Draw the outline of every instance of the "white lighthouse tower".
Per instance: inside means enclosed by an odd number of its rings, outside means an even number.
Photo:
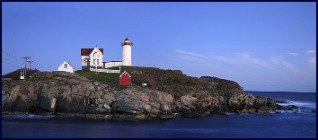
[[[125,66],[132,66],[131,57],[131,48],[133,44],[132,45],[132,41],[131,43],[127,37],[121,44],[123,48],[122,57],[122,65]]]

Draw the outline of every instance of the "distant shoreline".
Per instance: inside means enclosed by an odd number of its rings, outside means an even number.
[[[310,94],[314,94],[317,92],[305,92],[291,91],[256,91],[255,91],[248,90],[243,92],[245,92],[249,93],[247,92],[256,93],[301,93]]]

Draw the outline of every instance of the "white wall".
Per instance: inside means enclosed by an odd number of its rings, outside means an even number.
[[[58,71],[63,71],[67,72],[74,73],[74,68],[69,64],[65,61],[58,67]],[[67,67],[65,68],[64,66],[66,63]]]
[[[85,59],[90,58],[89,56],[81,56],[82,60],[82,66],[87,66],[87,62],[84,62]]]
[[[122,48],[123,46],[122,59],[122,65],[127,66],[131,66],[132,65],[131,58],[131,46],[129,45],[123,45]]]
[[[103,62],[102,64],[103,60],[103,55],[101,51],[100,52],[99,48],[95,47],[89,56],[90,58],[90,65],[91,67],[95,67],[96,64],[97,66],[98,67],[103,67]],[[97,58],[99,62],[98,64],[97,62]],[[95,59],[95,64],[94,62]]]
[[[107,62],[106,64],[105,62],[105,67],[103,68],[115,67],[113,66],[118,66],[122,65],[122,62]]]

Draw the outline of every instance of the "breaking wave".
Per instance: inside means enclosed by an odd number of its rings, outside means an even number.
[[[286,101],[276,103],[282,106],[286,106],[285,107],[290,105],[294,105],[299,107],[299,108],[296,112],[316,112],[316,103],[311,102],[307,102],[295,101],[286,100]],[[289,111],[288,111],[286,112],[291,112]],[[294,112],[296,111],[292,111]]]

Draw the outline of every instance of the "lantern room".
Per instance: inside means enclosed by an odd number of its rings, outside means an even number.
[[[122,46],[127,45],[133,46],[133,44],[127,37],[124,41],[124,42],[121,43]]]

